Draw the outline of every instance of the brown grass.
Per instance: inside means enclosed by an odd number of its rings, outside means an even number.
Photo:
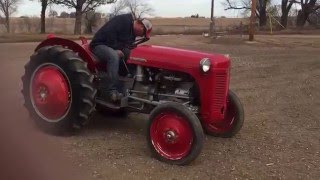
[[[209,26],[209,25],[211,21],[209,18],[155,18],[151,19],[152,23],[156,26]],[[218,26],[225,27],[230,26],[239,25],[241,21],[245,24],[248,23],[248,19],[244,18],[216,18],[215,22],[217,27]]]
[[[200,34],[209,32],[210,19],[206,18],[153,18],[151,20],[154,26],[153,31],[153,35],[178,34]],[[38,34],[40,30],[40,19],[36,17],[31,17],[27,18],[12,18],[11,22],[11,26],[12,34],[6,34],[4,26],[0,26],[0,42],[27,42],[40,41],[46,38],[46,35],[42,35]],[[63,34],[70,39],[77,39],[79,36],[72,36],[74,27],[75,19],[67,18],[48,18],[46,21],[46,31],[49,33],[59,34]],[[217,31],[223,31],[234,27],[239,25],[241,21],[245,23],[246,19],[228,18],[217,18],[216,21],[216,27]],[[93,28],[96,32],[105,22],[101,20],[97,27]],[[82,29],[85,30],[84,26]]]
[[[209,31],[210,19],[206,18],[152,18],[151,20],[154,26],[152,35],[184,34],[193,35],[206,33]],[[28,42],[41,41],[46,38],[46,35],[39,34],[40,28],[40,19],[35,17],[29,18],[13,18],[11,21],[12,34],[6,34],[4,26],[0,24],[0,43],[7,42]],[[67,18],[62,19],[60,18],[48,18],[46,22],[46,29],[48,33],[53,33],[66,38],[71,39],[78,39],[79,36],[72,35],[73,33],[75,19]],[[242,32],[238,28],[241,22],[242,22],[244,26],[243,33],[246,34],[246,30],[245,28],[248,23],[248,19],[242,18],[217,18],[215,22],[216,24],[216,31],[220,33],[221,32],[228,32],[228,34],[238,34]],[[308,32],[301,32],[301,30],[292,29],[284,31],[275,31],[274,34],[319,34],[319,31],[311,30],[306,31]],[[93,28],[94,31],[98,30],[105,22],[101,20],[97,27]],[[270,30],[266,30],[257,32],[257,33],[262,34],[270,34]],[[82,29],[85,30],[84,26]]]
[[[152,18],[151,20],[156,30],[161,32],[159,34],[172,32],[175,34],[177,33],[182,34],[186,33],[191,32],[191,34],[196,33],[201,33],[209,28],[210,23],[210,19],[206,18]],[[40,30],[40,19],[36,17],[32,17],[28,18],[11,18],[11,29],[12,33],[38,33]],[[75,19],[67,18],[62,19],[60,18],[48,18],[46,22],[46,26],[47,32],[51,33],[64,34],[72,34],[74,27]],[[216,26],[218,30],[222,29],[231,28],[239,25],[241,21],[246,25],[247,19],[231,18],[216,18]],[[101,20],[94,29],[96,30],[100,28],[105,22],[104,20]],[[3,25],[0,25],[0,32],[4,33],[5,29]]]

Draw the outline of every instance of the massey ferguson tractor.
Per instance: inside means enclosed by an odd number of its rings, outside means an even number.
[[[148,127],[146,136],[148,145],[154,157],[169,164],[186,165],[192,162],[200,153],[203,147],[204,133],[212,136],[228,138],[232,137],[239,132],[244,122],[244,110],[239,98],[229,88],[231,63],[228,56],[150,45],[140,45],[149,38],[137,40],[131,48],[132,52],[128,60],[121,65],[127,72],[121,74],[120,82],[125,90],[125,95],[117,105],[100,99],[101,87],[106,81],[106,64],[100,64],[96,57],[92,53],[85,38],[80,38],[83,43],[77,43],[73,41],[57,37],[51,36],[37,46],[30,60],[25,66],[25,73],[22,78],[23,84],[23,93],[25,100],[25,106],[39,128],[48,132],[58,134],[63,134],[77,131],[87,124],[95,110],[113,113],[120,113],[135,112],[149,114]]]

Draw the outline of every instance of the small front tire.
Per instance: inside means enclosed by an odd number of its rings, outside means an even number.
[[[240,100],[236,94],[234,92],[230,90],[229,93],[227,101],[227,110],[224,121],[218,124],[214,124],[204,125],[205,127],[206,133],[210,135],[215,137],[230,138],[235,136],[241,129],[244,123],[244,111],[243,106]]]
[[[165,103],[160,105],[153,110],[150,116],[148,127],[147,138],[148,144],[150,148],[153,155],[159,160],[165,162],[169,164],[180,165],[186,165],[190,163],[197,158],[201,151],[203,146],[204,135],[202,127],[200,121],[194,113],[184,106],[178,103],[169,102],[171,103]]]

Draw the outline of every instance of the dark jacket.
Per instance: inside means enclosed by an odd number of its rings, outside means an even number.
[[[121,50],[132,44],[135,40],[136,36],[135,37],[133,26],[134,20],[132,15],[130,14],[123,14],[125,15],[120,15],[113,18],[102,27],[95,35],[93,39],[90,44],[90,47],[93,48],[98,45],[105,45],[112,48],[116,50]]]

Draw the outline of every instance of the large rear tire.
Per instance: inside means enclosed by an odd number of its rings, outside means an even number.
[[[229,93],[227,101],[227,110],[224,121],[218,124],[213,124],[205,125],[205,127],[206,133],[210,135],[215,137],[230,138],[236,135],[241,129],[244,123],[244,111],[243,106],[239,98],[238,97],[233,91],[229,90]]]
[[[158,160],[171,164],[178,165],[186,165],[190,163],[197,158],[201,151],[203,146],[204,136],[203,130],[200,121],[194,113],[184,106],[178,103],[169,102],[169,103],[161,104],[153,110],[150,116],[148,127],[147,140],[152,153]]]
[[[23,84],[23,88],[22,92],[25,100],[25,106],[28,110],[31,116],[39,127],[46,132],[58,135],[63,135],[71,133],[88,123],[90,116],[95,109],[95,96],[97,91],[93,86],[93,76],[89,71],[85,62],[74,52],[59,46],[47,46],[40,49],[32,55],[30,60],[25,66],[25,74],[22,78]]]

